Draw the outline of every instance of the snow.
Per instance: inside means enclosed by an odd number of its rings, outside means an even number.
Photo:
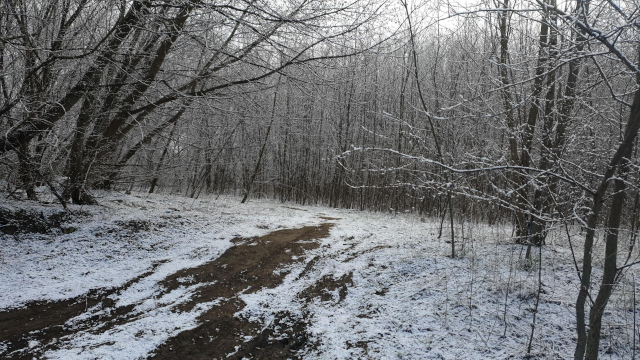
[[[67,327],[79,329],[75,334],[57,339],[57,349],[44,352],[47,359],[143,359],[169,338],[198,325],[198,316],[226,299],[221,299],[199,304],[188,311],[175,311],[178,306],[189,301],[202,284],[193,284],[190,278],[180,278],[181,286],[167,293],[159,282],[182,269],[194,267],[213,260],[231,246],[233,238],[259,236],[275,230],[330,222],[335,224],[327,238],[319,240],[321,246],[301,257],[299,262],[275,270],[287,274],[280,286],[236,294],[247,306],[235,315],[269,326],[280,312],[305,321],[311,345],[297,353],[307,359],[466,359],[521,358],[526,355],[537,288],[537,250],[531,263],[523,259],[522,248],[509,239],[511,228],[465,223],[463,248],[458,244],[459,258],[449,258],[451,244],[437,237],[438,221],[411,214],[385,214],[285,204],[258,199],[242,205],[236,197],[224,197],[195,200],[165,195],[125,195],[105,192],[101,198],[102,205],[72,208],[91,214],[70,225],[79,229],[75,233],[26,234],[3,236],[0,263],[0,309],[18,308],[32,301],[51,301],[79,297],[93,290],[126,287],[109,295],[117,306],[134,306],[129,321],[106,328],[87,328],[88,318],[111,311],[100,306],[89,307],[83,314],[68,321]],[[572,358],[575,336],[574,303],[579,285],[570,251],[560,235],[552,235],[550,245],[543,248],[542,293],[535,326],[532,354],[540,358]],[[605,322],[603,346],[612,348],[611,359],[629,358],[629,318],[633,316],[628,290],[614,292]],[[299,296],[323,278],[350,278],[343,300],[339,289],[326,289],[330,301]],[[128,230],[127,224],[148,224],[148,231]],[[36,348],[44,345],[31,341],[28,346]],[[7,208],[25,205],[7,202]],[[8,345],[0,343],[0,356]]]
[[[320,219],[313,218],[313,214],[307,214],[282,206],[254,201],[241,206],[235,197],[216,200],[195,200],[170,196],[152,195],[130,196],[119,194],[108,194],[101,198],[102,205],[71,208],[77,212],[84,211],[93,215],[89,220],[67,225],[80,229],[72,234],[22,234],[15,236],[3,236],[4,245],[0,257],[0,277],[6,280],[0,283],[0,309],[22,306],[30,301],[61,300],[83,295],[92,289],[120,287],[128,281],[147,272],[156,264],[161,263],[151,276],[147,277],[119,299],[121,305],[133,303],[154,293],[153,284],[178,270],[197,266],[216,258],[232,245],[231,240],[237,237],[261,236],[277,228],[294,227],[319,223]],[[142,235],[124,231],[116,224],[132,222],[149,222],[151,229]],[[9,203],[7,207],[19,207],[18,203]],[[169,210],[178,208],[182,211]]]
[[[330,216],[341,217],[329,238],[323,240],[323,246],[307,255],[309,259],[317,255],[321,258],[301,280],[297,279],[303,267],[295,267],[279,287],[241,296],[247,305],[239,316],[268,323],[276,312],[285,312],[306,316],[312,340],[320,344],[314,349],[306,349],[304,359],[479,359],[524,358],[531,330],[532,313],[538,284],[535,252],[533,268],[528,268],[528,262],[519,259],[521,247],[510,242],[508,229],[471,224],[465,231],[475,230],[473,241],[467,239],[462,258],[450,259],[450,244],[436,238],[436,223],[423,223],[414,215],[399,215],[393,218],[386,214],[357,213],[335,210]],[[534,333],[532,354],[542,358],[572,358],[575,341],[575,298],[579,285],[568,250],[554,245],[543,249],[542,294]],[[339,302],[336,289],[332,293],[334,301],[326,302],[315,299],[310,303],[291,298],[327,275],[337,279],[351,272],[353,283],[343,301]],[[613,308],[607,322],[629,324],[629,310]],[[622,351],[620,343],[613,345],[615,352],[607,358],[626,358],[630,355]],[[610,341],[625,342],[627,333],[606,333]]]
[[[46,359],[135,359],[144,358],[167,339],[183,331],[197,326],[197,317],[203,312],[218,304],[219,300],[198,304],[194,310],[186,312],[176,312],[171,310],[176,306],[190,299],[196,286],[192,286],[188,289],[177,289],[159,299],[151,306],[141,306],[137,309],[140,315],[133,321],[96,334],[91,332],[83,331],[63,342],[61,349],[56,350],[45,353]]]
[[[190,299],[196,289],[204,284],[181,287],[157,298],[163,290],[158,283],[168,276],[182,269],[194,267],[215,259],[231,246],[233,238],[260,236],[279,228],[312,225],[322,222],[314,214],[297,211],[284,206],[256,201],[241,206],[236,198],[211,199],[200,201],[170,196],[152,195],[129,196],[120,194],[105,194],[99,206],[73,207],[74,212],[87,211],[91,216],[69,225],[80,230],[70,234],[63,233],[3,235],[0,265],[0,310],[17,308],[33,301],[53,301],[79,297],[94,289],[117,288],[136,278],[142,277],[125,289],[110,296],[117,306],[136,305],[133,311],[135,320],[112,328],[105,332],[81,331],[74,336],[58,339],[59,350],[45,353],[44,357],[52,359],[135,359],[144,357],[170,337],[180,332],[197,326],[196,318],[203,312],[216,305],[218,301],[200,304],[190,312],[175,312],[175,307]],[[96,306],[65,324],[70,327],[78,326],[91,317],[109,311]],[[131,222],[149,224],[149,230],[140,232],[124,230],[117,225]],[[3,207],[17,209],[25,204],[7,202]],[[46,213],[54,211],[54,207],[40,207],[39,211]],[[3,342],[0,346],[0,354],[7,349]],[[28,343],[31,348],[39,345]]]

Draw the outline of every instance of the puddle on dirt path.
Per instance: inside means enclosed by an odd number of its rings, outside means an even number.
[[[192,298],[173,308],[175,312],[192,311],[198,304],[218,300],[219,304],[199,315],[198,327],[180,333],[154,351],[153,359],[227,359],[238,359],[249,357],[266,359],[295,358],[295,351],[307,343],[304,319],[296,319],[290,314],[275,314],[275,320],[266,328],[259,324],[236,318],[234,314],[246,306],[236,295],[254,292],[264,287],[275,287],[285,278],[286,272],[274,272],[277,268],[294,262],[307,251],[318,247],[316,240],[327,236],[333,224],[327,223],[319,226],[280,230],[261,237],[237,240],[237,245],[230,248],[218,258],[200,266],[179,271],[160,282],[165,294],[179,287],[192,284],[202,284]],[[154,269],[116,289],[97,290],[87,295],[65,301],[46,303],[32,303],[21,309],[0,312],[0,345],[5,344],[5,349],[0,348],[4,359],[26,359],[39,358],[45,351],[57,348],[62,337],[84,330],[100,328],[100,332],[129,321],[133,314],[133,305],[117,308],[105,315],[92,318],[73,328],[64,326],[67,321],[84,313],[93,306],[114,307],[114,301],[106,296],[122,291],[152,273]],[[285,327],[278,324],[287,322],[288,326],[284,331],[278,330]],[[32,343],[37,343],[38,347],[30,348]]]
[[[285,334],[275,333],[279,323],[292,320],[288,314],[276,314],[276,320],[264,330],[261,324],[253,323],[233,316],[246,305],[235,296],[240,293],[252,293],[264,287],[276,287],[286,276],[285,272],[274,272],[278,267],[294,262],[295,257],[303,255],[305,251],[319,247],[315,240],[328,236],[331,224],[324,224],[319,226],[277,231],[262,237],[251,239],[231,248],[214,261],[196,268],[182,270],[164,280],[162,284],[168,289],[174,288],[184,283],[184,279],[192,279],[192,283],[213,283],[202,287],[181,310],[187,310],[200,303],[222,298],[226,299],[199,317],[200,325],[193,329],[182,332],[156,350],[153,359],[240,359],[244,357],[251,357],[257,359],[283,359],[296,357],[292,352],[306,344],[305,326],[302,319],[297,319]],[[272,341],[275,335],[279,337],[277,341]]]

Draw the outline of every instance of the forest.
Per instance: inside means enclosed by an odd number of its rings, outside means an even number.
[[[9,358],[171,358],[167,343],[201,325],[205,302],[190,303],[216,280],[185,271],[233,256],[231,251],[253,243],[267,248],[280,228],[318,226],[294,238],[296,244],[315,239],[336,253],[319,253],[324,248],[287,247],[289,273],[280,280],[307,305],[283,304],[275,316],[256,305],[270,301],[243,297],[246,319],[262,318],[262,333],[219,354],[241,358],[514,358],[635,359],[640,350],[640,324],[636,324],[636,289],[640,276],[640,251],[636,245],[640,229],[640,158],[637,134],[640,129],[640,1],[636,0],[99,0],[0,0],[0,274],[8,280],[0,300],[0,355]],[[390,268],[433,261],[446,270],[447,284],[423,282],[421,286],[439,293],[444,319],[440,339],[468,328],[474,340],[455,334],[456,341],[435,353],[418,345],[385,352],[406,323],[362,340],[348,338],[339,350],[329,350],[329,329],[312,327],[333,316],[308,307],[322,305],[349,306],[350,296],[374,296],[361,289],[373,279],[364,275],[370,265],[383,274]],[[193,315],[193,324],[171,331],[142,353],[92,353],[87,342],[77,354],[57,340],[78,334],[44,330],[45,338],[30,337],[30,330],[70,327],[69,322],[13,331],[12,319],[49,301],[71,301],[90,313],[90,294],[102,310],[111,298],[115,310],[93,315],[116,327],[118,310],[144,304],[144,300],[126,302],[124,284],[167,265],[166,274],[152,286],[156,299],[196,281],[179,311]],[[169,268],[162,255],[122,272],[130,275],[84,284],[69,293],[56,288],[17,295],[28,276],[51,280],[51,273],[26,261],[29,254],[63,249],[45,242],[74,243],[84,249],[86,236],[105,239],[105,247],[92,250],[106,254],[123,242],[153,241],[176,232],[204,231],[205,223],[226,242],[198,261]],[[287,345],[265,345],[287,321],[292,324]],[[495,300],[496,314],[475,317],[473,311],[484,312],[481,298]],[[457,331],[449,318],[458,306],[468,312]],[[343,257],[332,279],[320,264]],[[562,307],[562,324],[547,324],[555,306]],[[413,297],[406,310],[436,305]],[[114,225],[125,237],[107,235],[106,223]],[[52,220],[58,232],[33,228]],[[370,285],[378,297],[394,292]],[[395,247],[404,249],[402,258],[386,252]],[[423,278],[408,272],[398,282]],[[178,256],[201,249],[193,245]],[[253,292],[269,284],[256,282]],[[306,287],[295,282],[309,277]],[[182,357],[199,358],[186,350]]]

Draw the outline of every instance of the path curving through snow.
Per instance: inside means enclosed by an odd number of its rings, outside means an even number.
[[[245,306],[239,295],[277,286],[287,273],[276,269],[303,260],[305,252],[318,247],[317,240],[328,236],[332,223],[324,223],[317,226],[278,230],[263,236],[245,239],[241,237],[231,241],[235,244],[217,258],[198,266],[182,269],[161,279],[154,292],[142,291],[149,287],[139,285],[153,280],[162,264],[157,264],[148,272],[130,281],[120,288],[99,290],[75,299],[48,303],[34,303],[24,308],[0,313],[0,339],[7,344],[4,356],[8,359],[30,359],[35,357],[53,359],[130,359],[143,358],[150,354],[156,359],[242,358],[244,354],[259,353],[268,358],[287,358],[294,343],[268,342],[270,328],[235,316]]]

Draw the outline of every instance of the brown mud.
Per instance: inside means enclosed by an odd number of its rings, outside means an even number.
[[[38,358],[45,349],[55,347],[56,340],[63,336],[70,335],[80,330],[79,328],[70,328],[64,325],[69,320],[80,315],[92,307],[100,304],[104,307],[113,307],[114,301],[108,298],[111,294],[124,290],[141,279],[152,274],[156,267],[163,262],[157,262],[150,270],[131,280],[121,287],[106,289],[95,289],[84,295],[69,300],[46,302],[32,302],[23,307],[0,312],[0,343],[4,343],[8,346],[0,355],[1,359],[29,359]],[[89,319],[85,322],[85,327],[98,323],[105,323],[116,319],[130,311],[133,306],[128,306],[114,309],[109,316],[96,316]],[[39,348],[30,348],[28,343],[33,341],[50,346]]]
[[[317,240],[328,236],[332,223],[326,223],[319,226],[280,230],[261,237],[235,240],[236,244],[216,259],[197,267],[182,270],[165,278],[160,284],[165,293],[188,284],[203,284],[189,301],[183,303],[172,310],[177,312],[190,311],[198,304],[218,300],[218,304],[200,315],[197,327],[180,333],[155,350],[151,359],[240,359],[244,358],[263,359],[280,359],[299,358],[298,350],[315,346],[310,343],[306,330],[308,324],[304,314],[276,313],[268,324],[255,323],[234,315],[246,306],[238,295],[258,291],[263,288],[274,288],[282,282],[287,272],[277,270],[300,261],[306,252],[319,246]],[[118,324],[126,323],[132,316],[133,306],[115,308],[103,315],[95,316],[72,327],[65,325],[67,321],[81,314],[93,306],[101,304],[103,308],[114,308],[114,301],[107,296],[125,289],[155,271],[151,270],[117,289],[98,289],[75,299],[46,303],[32,303],[23,308],[0,312],[0,342],[7,346],[4,350],[0,348],[0,357],[8,359],[26,359],[39,358],[45,350],[56,349],[60,338],[82,330],[98,329],[102,332]],[[339,288],[340,302],[346,294],[348,285],[352,285],[350,274],[340,279],[325,278],[300,294],[291,294],[307,301],[317,297],[327,302],[329,291]],[[300,276],[304,276],[318,259],[313,258]],[[40,345],[30,348],[29,343],[35,341]]]
[[[216,260],[196,268],[183,270],[165,279],[163,284],[168,290],[181,285],[179,279],[193,278],[193,283],[212,283],[201,288],[184,310],[188,310],[199,303],[225,298],[220,305],[214,307],[200,316],[200,326],[180,333],[155,351],[154,359],[240,359],[244,358],[265,359],[295,358],[295,351],[301,348],[306,342],[304,319],[291,319],[290,314],[276,314],[276,319],[263,330],[263,325],[238,318],[234,314],[243,308],[244,304],[236,295],[243,293],[252,293],[264,287],[271,288],[276,286],[286,277],[286,272],[274,272],[278,267],[295,262],[294,257],[299,257],[307,251],[319,247],[315,240],[328,236],[331,224],[324,224],[320,226],[282,230],[274,232],[262,237],[251,239],[231,248]],[[286,333],[277,333],[281,322],[289,323]]]

